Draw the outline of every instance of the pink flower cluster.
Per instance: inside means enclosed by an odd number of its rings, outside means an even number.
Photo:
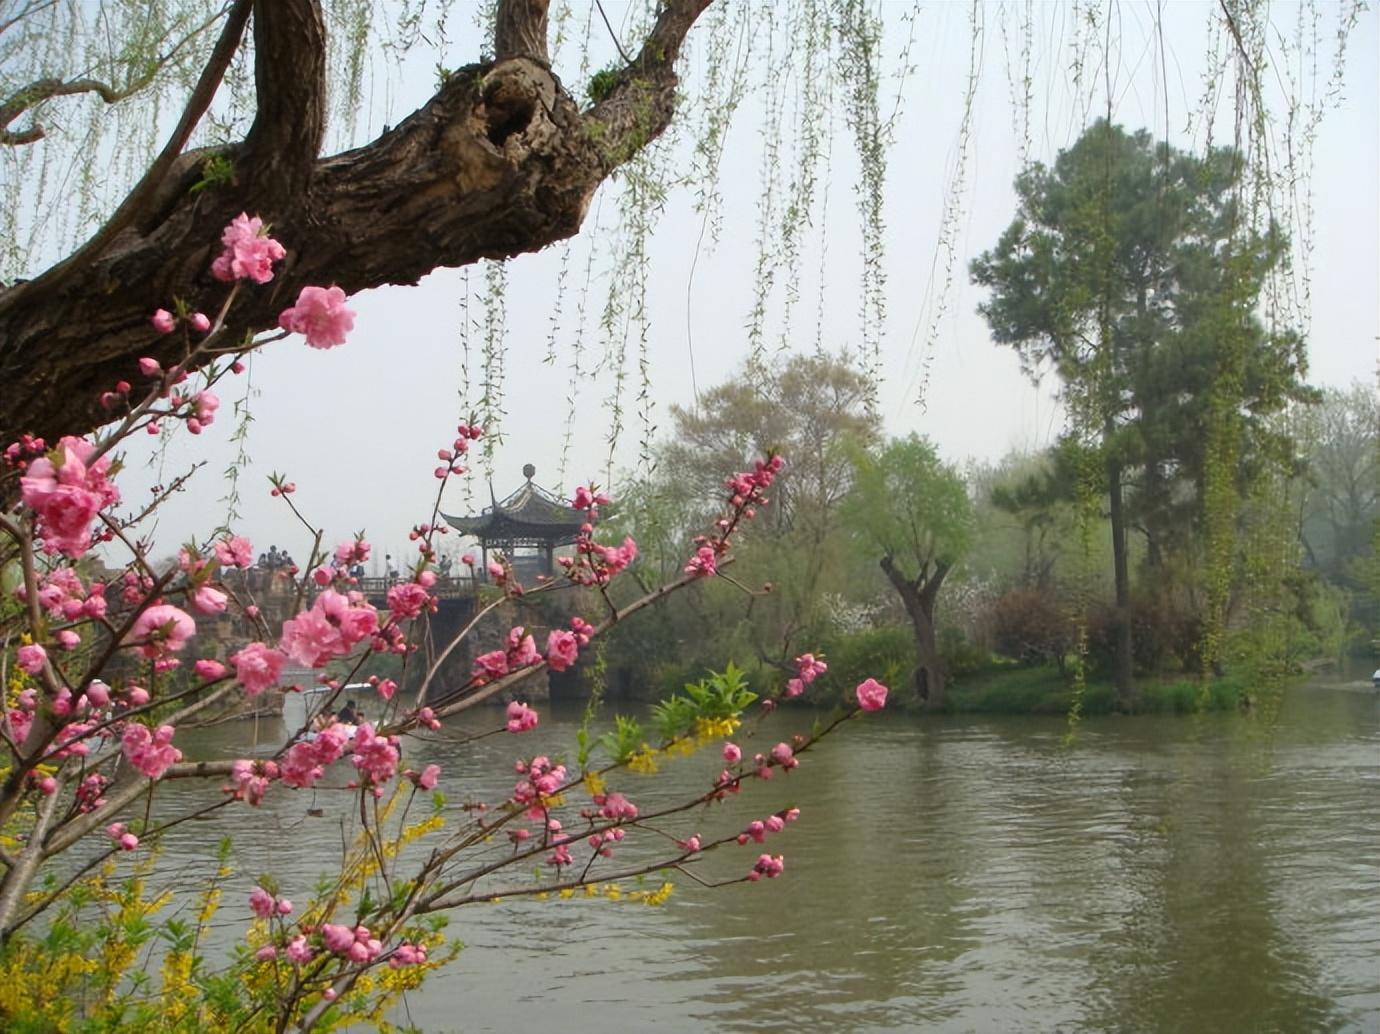
[[[428,587],[420,579],[428,575],[434,583],[434,576],[429,572],[423,572],[417,581],[403,583],[390,587],[387,592],[387,604],[394,621],[415,618],[425,610],[436,611],[439,602],[428,592]]]
[[[281,778],[286,785],[297,788],[309,788],[323,776],[325,768],[342,756],[346,747],[355,733],[342,723],[337,722],[318,732],[313,741],[294,743],[284,754],[280,764]]]
[[[792,808],[781,812],[770,815],[764,820],[753,820],[735,839],[740,846],[752,841],[759,844],[764,843],[768,834],[780,832],[787,822],[795,820],[799,815],[799,809]]]
[[[108,480],[110,461],[105,455],[92,461],[95,446],[79,437],[65,436],[50,456],[41,456],[28,463],[26,472],[20,479],[22,502],[37,514],[37,529],[47,553],[59,552],[73,558],[81,556],[91,545],[91,524],[101,510],[118,502],[120,495],[115,485]]]
[[[231,793],[234,799],[246,801],[250,806],[259,806],[271,782],[279,778],[281,773],[278,764],[271,760],[238,759],[233,763],[231,778],[232,785],[225,788],[226,792]]]
[[[885,705],[889,688],[874,679],[868,678],[857,686],[855,690],[856,699],[861,710],[866,711],[876,711],[882,709]]]
[[[105,832],[123,851],[132,851],[138,847],[139,841],[138,837],[128,831],[123,823],[116,822],[107,827]]]
[[[575,543],[576,557],[560,557],[557,561],[565,570],[567,576],[577,584],[588,586],[605,585],[637,558],[638,552],[636,543],[629,535],[620,546],[601,545],[593,540],[594,525],[598,515],[598,506],[608,504],[609,498],[593,488],[581,485],[577,488],[572,504],[572,508],[585,511],[586,519],[577,536]]]
[[[104,596],[105,584],[94,583],[87,589],[74,569],[62,565],[53,569],[42,578],[37,595],[39,603],[52,617],[73,621],[88,618],[98,619],[106,615],[107,603]],[[27,601],[27,589],[22,583],[15,590],[15,596],[21,601]]]
[[[728,511],[717,519],[715,534],[695,536],[696,550],[682,569],[684,574],[697,577],[708,577],[716,574],[723,558],[729,548],[729,540],[742,520],[755,518],[757,507],[766,505],[768,501],[765,491],[784,467],[784,460],[780,455],[772,453],[764,460],[756,461],[753,471],[736,473],[725,479],[725,485],[729,488]]]
[[[817,677],[827,671],[828,665],[822,660],[817,660],[812,653],[805,653],[795,659],[797,673],[795,677],[788,680],[784,694],[787,697],[796,697],[802,694],[807,686],[813,682]]]
[[[195,622],[188,614],[176,607],[168,604],[156,604],[144,610],[135,621],[130,634],[131,642],[137,645],[144,656],[151,658],[160,658],[180,651],[186,643],[196,632]]]
[[[428,764],[419,774],[412,769],[408,769],[402,774],[420,790],[427,791],[434,790],[438,783],[440,774],[440,767],[435,764]]]
[[[784,857],[780,855],[773,856],[765,853],[760,855],[746,878],[749,881],[755,882],[764,876],[768,878],[774,878],[780,875],[784,869]]]
[[[349,331],[353,329],[355,313],[345,306],[346,296],[343,290],[335,285],[327,288],[306,285],[301,290],[294,306],[282,311],[279,316],[279,326],[290,332],[304,334],[308,347],[326,349],[343,344]]]
[[[211,275],[220,281],[227,282],[243,278],[262,284],[273,278],[272,263],[285,257],[286,252],[281,244],[267,235],[268,231],[259,217],[250,217],[243,212],[224,228],[222,236],[223,251],[211,264]]]
[[[255,696],[278,683],[282,669],[287,661],[287,656],[279,650],[271,648],[260,642],[251,642],[229,657],[235,668],[236,676],[250,696]]]
[[[160,779],[169,767],[182,759],[182,752],[170,744],[175,731],[171,725],[162,725],[153,733],[148,727],[137,723],[130,723],[126,727],[122,737],[122,747],[124,755],[134,768],[148,778],[154,780]]]
[[[571,630],[553,629],[548,636],[546,648],[546,660],[552,671],[561,672],[566,670],[576,663],[580,647],[587,645],[594,631],[592,626],[576,615],[571,620]]]
[[[517,701],[512,701],[507,705],[506,716],[506,730],[511,733],[520,733],[531,730],[538,725],[539,717],[537,712],[524,703]]]
[[[361,774],[363,785],[375,787],[376,796],[381,793],[380,786],[390,780],[396,774],[400,755],[398,748],[399,741],[397,736],[379,736],[371,723],[366,722],[359,725],[355,733],[351,762]]]
[[[474,672],[481,684],[489,680],[537,663],[542,659],[536,647],[533,637],[525,632],[525,626],[514,626],[508,633],[504,648],[492,651],[476,657],[474,664]]]
[[[255,916],[261,919],[268,919],[276,915],[289,915],[293,910],[293,903],[288,899],[280,897],[276,898],[262,887],[256,885],[251,892],[248,899],[251,910]]]
[[[351,591],[346,595],[327,589],[317,597],[310,609],[283,623],[280,648],[292,659],[308,667],[319,668],[332,659],[345,656],[362,640],[374,635],[378,630],[377,612],[360,593]]]
[[[542,799],[556,793],[566,780],[566,766],[553,763],[550,758],[541,754],[529,762],[520,760],[515,764],[515,770],[526,777],[515,784],[513,796],[515,802],[526,807],[528,818],[541,819],[545,814]]]
[[[251,542],[243,537],[235,536],[228,536],[214,543],[214,551],[222,567],[231,567],[247,569],[255,564]]]
[[[38,674],[43,668],[47,659],[46,650],[41,645],[27,644],[19,647],[16,653],[16,662],[19,668],[29,674]]]
[[[353,928],[337,924],[325,923],[320,928],[322,941],[327,951],[361,965],[371,962],[382,953],[382,944],[367,927],[360,925]]]
[[[595,795],[593,799],[595,804],[600,807],[599,815],[604,818],[621,821],[635,819],[639,813],[638,808],[621,793],[616,791],[605,794]]]
[[[395,969],[410,965],[421,965],[427,961],[427,950],[426,945],[403,941],[399,943],[393,951],[389,958],[388,963],[390,967]]]

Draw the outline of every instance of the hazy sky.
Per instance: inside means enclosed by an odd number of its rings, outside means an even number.
[[[889,433],[927,433],[950,460],[994,459],[1011,450],[1049,445],[1064,425],[1050,385],[1038,390],[1021,374],[1013,351],[993,345],[975,308],[982,294],[966,282],[969,259],[992,245],[1013,215],[1012,181],[1020,161],[1005,47],[1019,47],[1018,6],[982,6],[981,77],[974,99],[971,142],[960,194],[952,192],[971,36],[968,4],[940,3],[920,8],[888,167],[886,255],[888,318],[883,330],[881,402]],[[305,559],[309,538],[268,495],[267,473],[282,471],[298,483],[297,502],[333,543],[363,527],[381,555],[404,552],[408,527],[428,518],[435,493],[435,450],[450,443],[460,411],[462,277],[442,270],[415,288],[386,288],[355,297],[358,321],[347,345],[330,352],[311,351],[297,337],[271,346],[253,360],[249,463],[241,470],[242,528],[261,550],[274,543]],[[570,248],[566,291],[557,291],[562,246],[506,264],[506,439],[496,454],[493,487],[500,496],[519,484],[524,462],[536,464],[539,484],[568,490],[583,480],[609,480],[607,400],[615,385],[612,369],[578,385],[574,444],[563,485],[558,475],[572,383],[569,370],[587,258],[593,248],[581,365],[591,369],[604,354],[597,323],[613,268],[614,184],[597,201],[585,233]],[[652,240],[648,266],[652,420],[668,431],[670,404],[693,405],[693,383],[702,390],[735,374],[744,358],[757,252],[762,106],[750,99],[728,141],[724,165],[723,239],[711,249],[687,191],[672,190]],[[1313,169],[1311,380],[1329,386],[1375,376],[1380,275],[1378,16],[1364,13],[1350,41],[1343,97],[1321,124]],[[1120,3],[1111,64],[1116,121],[1192,147],[1186,128],[1201,96],[1209,3],[1165,4],[1163,61],[1155,43],[1153,3]],[[783,336],[779,285],[766,340],[806,352],[814,347],[817,322],[827,349],[858,348],[859,235],[854,186],[856,165],[841,110],[835,116],[826,208],[817,212],[807,238],[797,311]],[[185,436],[124,479],[127,499],[182,472],[196,455],[208,460],[193,490],[165,510],[157,538],[162,550],[224,518],[222,473],[236,455],[227,440],[242,379],[225,387],[219,422],[190,447]],[[1099,114],[1070,84],[1071,6],[1034,4],[1030,156],[1047,162]],[[416,60],[413,72],[369,108],[373,131],[423,102],[435,82],[430,64]],[[625,427],[614,455],[614,473],[635,467],[642,430],[636,417],[636,343],[627,358]],[[937,244],[945,204],[957,196],[952,276],[944,318],[934,323],[947,258]],[[447,490],[443,507],[459,514],[488,501],[488,484],[479,472],[469,499],[459,484]],[[1319,90],[1326,86],[1336,8],[1321,4]],[[1215,141],[1230,142],[1231,84],[1224,84]],[[480,47],[473,32],[451,46],[451,66],[473,59]],[[909,27],[895,18],[886,39],[891,68]],[[553,303],[560,299],[554,363],[546,365]],[[484,272],[473,266],[468,275],[472,303],[484,292]],[[1277,4],[1276,19],[1291,33],[1295,8]],[[698,47],[685,77],[693,103]],[[890,79],[883,87],[888,112],[897,87]],[[911,6],[886,4],[888,18]]]

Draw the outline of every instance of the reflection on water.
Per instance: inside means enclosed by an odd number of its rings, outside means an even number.
[[[805,814],[771,845],[788,859],[784,878],[712,891],[683,886],[663,908],[589,901],[480,905],[455,915],[450,931],[467,945],[459,960],[408,1001],[406,1017],[428,1031],[592,1030],[723,1031],[1375,1031],[1380,1024],[1380,701],[1364,691],[1313,687],[1289,692],[1274,719],[1233,716],[1088,720],[1069,749],[1061,720],[886,716],[852,725],[790,775],[703,818],[707,832],[799,801]],[[248,824],[235,809],[173,831],[165,856],[193,876],[223,832],[231,832],[244,877],[272,869],[287,890],[301,894],[337,851],[342,832],[328,819],[307,818],[312,796],[278,793],[265,800],[265,823]],[[496,736],[464,749],[430,743],[424,759],[442,761],[451,798],[500,792],[511,783],[512,738]],[[676,796],[674,784],[699,786],[719,766],[704,756],[625,788],[640,805]],[[521,744],[524,751],[563,750],[573,741],[575,712],[550,716]],[[756,854],[745,849],[708,860],[715,876],[740,873]],[[229,754],[249,732],[241,727],[202,734]],[[787,714],[762,733],[767,745],[801,723]],[[225,936],[242,930],[230,895]]]

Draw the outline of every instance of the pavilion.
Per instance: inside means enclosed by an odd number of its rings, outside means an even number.
[[[508,558],[520,580],[525,581],[538,574],[550,576],[554,573],[554,553],[557,548],[574,543],[586,516],[534,483],[535,467],[530,463],[523,466],[524,484],[501,501],[496,499],[477,516],[461,517],[442,514],[446,521],[460,533],[479,540],[483,556],[477,569],[480,579],[487,578],[488,555],[491,550],[499,551]]]

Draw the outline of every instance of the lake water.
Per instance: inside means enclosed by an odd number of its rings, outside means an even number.
[[[879,715],[850,724],[790,773],[700,818],[702,832],[735,830],[749,818],[796,803],[804,814],[767,846],[786,855],[786,873],[777,879],[707,891],[684,882],[664,907],[582,900],[475,905],[455,913],[449,933],[467,946],[459,958],[408,1000],[402,1015],[430,1032],[589,1031],[965,1031],[1286,1032],[1380,1030],[1380,698],[1364,683],[1291,689],[1266,714],[1085,720],[1069,746],[1059,719]],[[237,807],[172,831],[164,860],[193,876],[224,831],[235,836],[235,860],[247,876],[270,869],[299,898],[339,849],[339,824],[304,814],[313,796],[275,792],[255,827]],[[467,747],[429,743],[418,760],[439,760],[450,799],[509,789],[515,753],[567,752],[579,713],[556,710],[521,740],[494,736]],[[630,777],[616,785],[645,808],[701,785],[719,766],[706,756],[680,761],[656,777]],[[761,849],[752,845],[706,859],[705,874],[719,878],[744,872]],[[764,750],[807,720],[799,713],[773,717],[750,747]],[[216,751],[240,751],[248,723],[199,733]],[[233,893],[219,917],[227,930],[244,930]],[[470,719],[477,728],[498,723],[497,711]],[[263,723],[261,738],[282,737],[278,723]]]

